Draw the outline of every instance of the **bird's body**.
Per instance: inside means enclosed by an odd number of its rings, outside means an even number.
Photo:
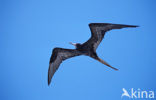
[[[96,60],[97,60],[102,63],[115,70],[119,70],[111,66],[106,62],[99,58],[96,52],[96,50],[98,46],[103,39],[106,32],[113,29],[119,29],[127,27],[136,27],[138,26],[130,25],[115,24],[103,23],[93,23],[89,24],[89,26],[91,31],[91,35],[92,34],[90,39],[84,43],[83,44],[77,43],[70,43],[76,47],[76,49],[70,49],[58,48],[54,48],[52,54],[51,58],[50,58],[48,74],[48,83],[49,85],[54,74],[59,67],[62,62],[63,61],[69,58],[81,55],[85,55],[95,59]]]

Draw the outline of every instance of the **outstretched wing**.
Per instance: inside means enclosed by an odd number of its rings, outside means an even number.
[[[104,37],[105,33],[110,30],[115,29],[119,29],[127,27],[137,27],[139,26],[129,25],[117,24],[103,23],[90,23],[89,25],[91,32],[91,37],[88,41],[83,44],[84,45],[86,45],[90,47],[91,49],[92,47],[95,52],[97,48],[100,43]]]
[[[81,55],[82,54],[78,51],[74,49],[68,49],[58,48],[54,48],[52,54],[51,58],[50,59],[49,65],[48,76],[48,85],[49,85],[54,74],[59,67],[59,66],[61,63],[63,61],[67,59],[72,57]]]

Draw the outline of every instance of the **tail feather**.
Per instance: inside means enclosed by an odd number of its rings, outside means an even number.
[[[115,70],[119,70],[117,68],[113,67],[103,60],[99,58],[97,60],[107,66]]]

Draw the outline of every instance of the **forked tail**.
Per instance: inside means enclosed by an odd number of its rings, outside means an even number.
[[[107,66],[115,70],[119,70],[118,69],[113,67],[103,60],[98,57],[97,60]]]

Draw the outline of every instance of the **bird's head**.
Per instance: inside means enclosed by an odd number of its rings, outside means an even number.
[[[69,42],[70,44],[75,46],[76,50],[77,49],[81,48],[81,44],[79,43],[75,43]]]

